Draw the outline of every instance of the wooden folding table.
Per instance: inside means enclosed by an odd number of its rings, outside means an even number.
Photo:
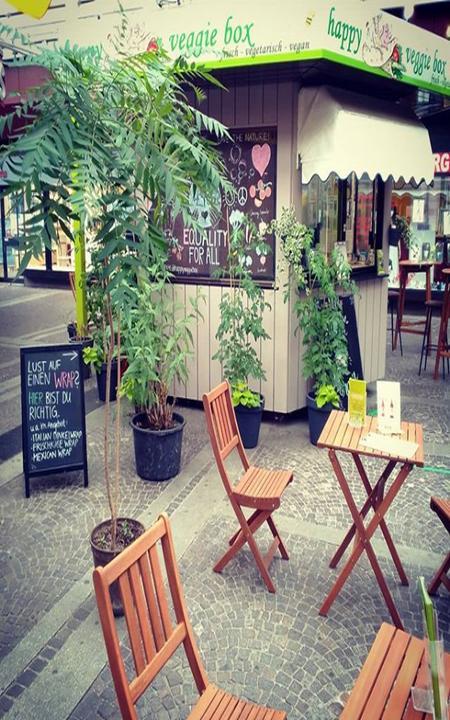
[[[373,449],[362,444],[361,439],[370,432],[377,432],[378,422],[376,417],[366,417],[364,427],[354,428],[349,425],[347,412],[333,410],[319,438],[318,447],[328,448],[328,452],[332,466],[353,519],[353,523],[330,563],[331,569],[336,567],[354,537],[354,543],[351,553],[319,612],[326,616],[330,608],[363,552],[366,552],[394,623],[398,628],[403,629],[401,620],[371,544],[371,539],[378,526],[382,532],[402,584],[408,586],[408,580],[385,520],[385,515],[414,466],[423,466],[424,462],[422,425],[410,422],[401,422],[402,435],[397,437],[419,444],[415,454],[412,458],[401,457],[395,454]],[[368,498],[359,510],[357,506],[337,455],[337,450],[351,454]],[[386,462],[385,468],[376,482],[372,485],[363,466],[361,456],[380,458]],[[374,515],[364,524],[366,517],[371,509]],[[400,466],[394,478],[391,478],[396,464]]]

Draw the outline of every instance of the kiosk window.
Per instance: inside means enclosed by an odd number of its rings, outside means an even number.
[[[383,185],[381,178],[371,179],[365,174],[358,178],[353,172],[347,179],[341,180],[333,172],[326,181],[322,181],[316,175],[307,185],[303,185],[302,192],[303,222],[314,230],[315,239],[328,254],[337,243],[346,255],[351,265],[355,268],[375,267],[375,249],[381,246],[381,232]]]

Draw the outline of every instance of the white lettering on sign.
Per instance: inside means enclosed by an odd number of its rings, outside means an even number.
[[[434,170],[435,174],[450,174],[450,150],[445,152],[434,153],[434,161],[435,165]]]

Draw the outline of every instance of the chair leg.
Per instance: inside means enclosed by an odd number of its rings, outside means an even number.
[[[428,586],[428,591],[430,595],[436,594],[438,589],[441,584],[444,584],[449,590],[450,586],[450,582],[447,578],[447,574],[450,569],[450,553],[449,553],[433,577],[431,581]]]
[[[427,307],[425,326],[424,328],[422,344],[420,360],[418,376],[419,375],[420,377],[422,368],[422,362],[424,365],[424,371],[426,370],[427,356],[429,351],[432,311],[431,307]],[[425,359],[423,358],[425,353]]]
[[[271,516],[268,516],[267,522],[274,538],[278,539],[278,548],[280,552],[282,559],[289,560],[289,556],[283,542],[281,538],[274,522]]]
[[[248,543],[259,570],[269,592],[275,593],[275,587],[268,572],[268,568],[275,552],[279,549],[282,559],[289,559],[287,552],[274,522],[271,517],[271,511],[255,510],[247,521],[239,506],[234,507],[241,527],[229,540],[230,547],[224,555],[218,561],[212,569],[219,574],[243,546]],[[258,547],[254,538],[254,533],[266,522],[266,520],[272,533],[274,540],[266,556],[263,557]]]
[[[393,305],[393,301],[389,299],[389,308],[391,320],[391,349],[393,349],[394,341],[394,332]]]
[[[402,340],[401,327],[402,326],[398,325],[398,336],[400,348],[401,357],[403,357],[403,351]],[[398,304],[400,301],[400,299],[398,299],[397,306],[396,314],[397,316],[397,323],[398,321]]]

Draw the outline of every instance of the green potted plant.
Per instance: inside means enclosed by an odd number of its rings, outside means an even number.
[[[189,195],[192,186],[213,202],[222,186],[223,164],[218,158],[214,140],[227,134],[224,126],[195,108],[187,101],[186,89],[191,89],[199,102],[204,94],[194,84],[213,82],[209,74],[181,59],[173,63],[155,42],[150,49],[130,56],[127,20],[124,14],[114,48],[33,46],[32,59],[12,60],[12,65],[39,64],[48,70],[49,80],[18,100],[11,113],[0,117],[0,138],[6,125],[12,129],[14,113],[29,121],[17,138],[0,148],[0,163],[9,175],[5,193],[24,193],[27,209],[23,235],[19,240],[22,258],[19,274],[24,270],[32,257],[38,257],[64,234],[74,246],[74,253],[97,252],[101,269],[100,280],[104,285],[104,308],[108,332],[104,451],[104,472],[110,517],[94,529],[90,539],[93,551],[105,551],[112,557],[134,538],[130,521],[122,522],[118,515],[120,432],[120,398],[116,407],[116,420],[112,431],[109,397],[113,356],[121,357],[121,321],[130,310],[128,302],[137,286],[139,269],[150,267],[156,258],[167,255],[167,243],[162,229],[169,214],[175,217],[180,213],[189,222]],[[2,26],[0,33],[6,38],[27,47],[28,40],[16,30]],[[117,382],[120,386],[120,366]]]
[[[409,222],[405,217],[398,215],[396,209],[394,208],[388,234],[389,236],[389,244],[392,246],[397,246],[399,249],[399,260],[404,260],[408,259],[411,251],[417,255],[419,247],[415,240]]]
[[[263,324],[264,309],[270,305],[265,301],[263,289],[253,280],[248,260],[252,251],[267,254],[269,247],[262,238],[258,236],[254,227],[241,211],[233,211],[229,219],[229,246],[226,269],[220,274],[228,278],[228,291],[223,295],[220,305],[220,321],[216,334],[219,344],[219,348],[212,358],[221,361],[224,376],[229,382],[238,425],[244,447],[249,448],[257,447],[264,404],[264,399],[261,393],[249,389],[249,378],[257,381],[264,380],[266,376],[255,345],[258,341],[270,338]]]
[[[190,327],[198,315],[197,301],[192,300],[189,308],[175,301],[169,273],[164,258],[158,258],[149,269],[142,269],[139,273],[139,282],[130,294],[129,311],[126,317],[125,350],[128,366],[124,374],[120,392],[132,402],[136,411],[130,422],[133,432],[136,467],[138,475],[144,479],[156,481],[169,479],[179,473],[181,459],[182,437],[185,421],[182,415],[175,411],[175,398],[170,395],[175,383],[184,383],[188,378],[187,360],[192,351],[192,335]]]
[[[327,418],[333,407],[340,407],[347,394],[347,383],[349,375],[349,358],[346,337],[346,324],[340,297],[342,292],[354,292],[355,286],[351,279],[351,267],[341,252],[334,248],[328,256],[319,245],[314,245],[312,231],[297,220],[293,209],[283,209],[280,218],[272,222],[271,227],[279,239],[283,258],[287,266],[289,279],[286,287],[285,301],[289,295],[292,284],[298,290],[294,308],[303,337],[303,375],[312,380],[312,387],[307,396],[308,413],[311,443],[316,444]]]

